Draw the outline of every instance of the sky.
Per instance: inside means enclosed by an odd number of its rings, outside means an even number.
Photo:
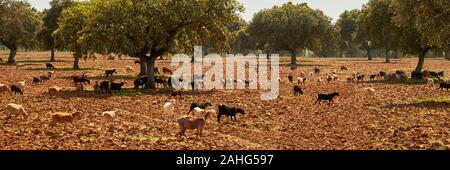
[[[346,10],[358,9],[362,7],[362,5],[368,2],[368,0],[239,0],[244,6],[247,10],[242,15],[245,20],[250,21],[254,14],[260,10],[273,7],[275,5],[279,6],[290,1],[297,3],[301,3],[306,2],[311,7],[315,9],[319,9],[321,10],[335,21],[338,19],[340,14]],[[31,4],[39,10],[42,10],[49,7],[49,0],[28,0]]]

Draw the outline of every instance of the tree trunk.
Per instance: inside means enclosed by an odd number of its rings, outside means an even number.
[[[396,49],[394,52],[394,58],[397,59],[398,59],[399,53],[398,49],[397,51]]]
[[[267,59],[270,59],[270,52],[268,51],[266,51],[266,52],[267,57],[266,55]]]
[[[50,60],[51,62],[55,62],[56,61],[55,58],[55,49],[53,46],[51,49],[51,56]]]
[[[444,58],[448,60],[450,60],[450,51],[446,51],[448,52],[445,52],[445,54]]]
[[[146,75],[147,71],[145,59],[144,61],[143,57],[138,58],[141,60],[139,61],[140,67],[140,73],[137,75],[140,76]]]
[[[386,50],[386,61],[384,62],[389,63],[390,63],[390,59],[389,56],[390,58],[389,53],[390,51],[387,47]]]
[[[76,53],[74,55],[74,62],[73,69],[80,69],[79,65],[80,55]]]
[[[368,60],[374,60],[372,59],[371,50],[370,49],[367,49],[367,52]]]
[[[150,56],[150,59],[146,59],[147,69],[147,79],[148,77],[147,85],[145,87],[148,89],[156,89],[155,78],[154,67],[155,69],[155,61],[157,57],[154,57]]]
[[[297,51],[296,50],[292,50],[290,51],[291,55],[291,66],[296,67],[297,67],[296,59],[297,53]]]
[[[17,51],[17,47],[15,46],[11,47],[8,47],[10,51],[10,54],[9,55],[7,64],[15,64],[15,58]]]
[[[342,50],[338,50],[338,53],[340,54],[338,54],[340,58],[343,58],[343,55]]]
[[[415,72],[419,72],[421,73],[423,69],[424,66],[425,56],[428,51],[428,49],[426,49],[422,50],[419,54],[419,61],[417,66],[415,70]]]

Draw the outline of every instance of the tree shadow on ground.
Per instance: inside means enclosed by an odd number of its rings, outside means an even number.
[[[138,89],[137,90],[133,88],[126,88],[121,90],[121,92],[111,92],[110,94],[105,92],[99,93],[92,90],[87,90],[82,92],[74,91],[63,91],[56,97],[64,99],[79,98],[106,99],[112,97],[117,97],[127,96],[131,97],[138,96],[170,96],[171,94],[174,90],[170,88],[162,88],[154,90]],[[212,94],[216,92],[217,91],[182,91],[182,95],[180,96],[207,96]]]
[[[450,108],[450,99],[448,100],[441,100],[443,101],[435,100],[429,100],[416,102],[412,103],[400,104],[390,104],[385,106],[385,108],[390,108],[388,109],[397,108],[407,108],[411,107],[426,108],[434,109],[441,108]]]
[[[44,60],[23,60],[19,61],[15,61],[18,63],[70,63],[70,61],[58,60],[54,61]]]
[[[79,71],[94,70],[99,70],[101,69],[93,68],[85,68],[75,69],[71,67],[62,67],[58,68],[58,67],[52,70],[57,71]],[[28,69],[23,69],[25,70],[40,71],[49,71],[52,69],[42,68],[26,68]]]

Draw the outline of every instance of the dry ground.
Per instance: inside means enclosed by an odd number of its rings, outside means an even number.
[[[318,85],[310,80],[304,87],[305,95],[294,98],[292,91],[292,84],[286,82],[286,78],[289,73],[298,76],[301,71],[310,72],[314,65],[320,65],[324,72],[329,72],[343,65],[367,75],[383,70],[390,71],[402,69],[409,73],[416,65],[417,59],[401,59],[389,64],[383,63],[382,58],[377,60],[329,58],[325,59],[307,58],[299,58],[300,68],[292,72],[288,66],[280,67],[283,80],[281,87],[281,98],[273,101],[261,101],[258,91],[239,90],[206,92],[184,94],[178,101],[175,110],[180,116],[187,111],[190,103],[194,101],[210,101],[216,110],[218,104],[242,107],[247,113],[245,116],[237,115],[238,122],[233,122],[226,118],[219,124],[214,117],[208,121],[202,138],[196,140],[194,131],[188,131],[189,140],[178,140],[174,137],[179,127],[174,123],[167,126],[163,120],[162,105],[169,99],[169,95],[163,90],[156,92],[142,92],[136,93],[131,90],[115,95],[95,94],[91,91],[79,93],[70,91],[71,81],[68,77],[86,71],[93,80],[103,80],[102,70],[109,68],[117,68],[120,75],[115,77],[129,82],[127,87],[132,88],[133,75],[126,75],[125,66],[129,65],[138,70],[138,65],[131,59],[109,61],[100,56],[97,60],[81,61],[80,66],[85,69],[80,71],[66,70],[57,70],[56,77],[49,82],[38,85],[31,85],[32,77],[46,74],[44,67],[49,54],[35,52],[18,54],[17,61],[24,66],[20,67],[0,65],[0,83],[7,84],[16,83],[23,80],[28,80],[24,96],[0,94],[0,150],[20,149],[143,149],[148,150],[197,149],[266,149],[287,150],[372,149],[450,149],[450,92],[429,88],[424,85],[415,85],[376,83],[347,84],[344,80],[352,71],[340,73],[341,81],[335,84]],[[75,108],[82,112],[82,118],[73,124],[59,125],[55,127],[49,126],[51,112],[71,112]],[[27,119],[14,118],[6,119],[3,113],[5,106],[9,103],[22,104],[30,115]],[[342,94],[331,107],[325,104],[313,106],[317,93],[338,91]],[[444,71],[450,75],[450,61],[439,59],[426,59],[426,69]],[[58,68],[71,68],[72,60],[69,53],[57,53],[57,62],[52,63]],[[121,112],[113,123],[102,123],[100,112],[118,108]],[[55,97],[47,95],[47,88],[55,85],[67,88],[65,92]],[[376,94],[372,96],[363,91],[364,86],[376,89]],[[157,66],[168,66],[169,61],[158,61]],[[1,52],[0,57],[6,60],[7,52]],[[288,64],[288,58],[282,58],[282,64]]]

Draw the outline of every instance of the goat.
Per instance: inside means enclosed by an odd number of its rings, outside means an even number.
[[[102,112],[102,118],[103,116],[102,121],[105,122],[109,122],[113,121],[113,120],[116,116],[117,111],[118,113],[118,109],[116,109],[112,111],[106,111]]]
[[[116,69],[111,69],[113,70],[105,70],[105,73],[106,77],[111,76],[114,74],[118,74],[117,73]]]
[[[43,75],[39,77],[40,79],[40,81],[41,79],[43,83],[44,82],[50,80],[51,76],[51,75],[46,76],[44,75]]]
[[[301,86],[295,85],[293,89],[294,92],[294,96],[296,96],[300,94],[301,95],[305,94],[304,93],[300,87]]]
[[[237,113],[242,113],[240,114],[245,115],[245,111],[243,109],[232,107],[228,107],[224,105],[219,105],[218,108],[219,111],[217,117],[218,122],[220,123],[220,119],[222,115],[228,115],[232,121],[234,117],[234,121],[237,121],[236,116]]]
[[[202,136],[202,132],[204,127],[206,123],[206,120],[209,119],[211,113],[209,112],[207,112],[204,116],[200,117],[192,117],[190,116],[186,117],[182,117],[178,119],[179,128],[180,132],[176,134],[181,138],[183,136],[187,137],[186,136],[185,131],[188,129],[197,129],[197,137],[200,136]]]
[[[385,79],[387,75],[387,73],[382,71],[381,72],[380,70],[379,75],[382,79]]]
[[[163,106],[163,110],[166,118],[167,123],[169,123],[171,118],[174,113],[174,105],[176,104],[176,100],[175,99],[171,99],[173,100],[170,100],[170,102],[166,102]]]
[[[290,76],[289,74],[288,79],[291,84],[293,82],[293,78],[294,78],[291,74]]]
[[[9,118],[13,115],[21,116],[22,118],[26,118],[28,115],[24,108],[20,105],[12,103],[11,103],[7,105],[5,111],[4,111],[7,115],[8,119]]]
[[[81,84],[76,84],[75,86],[77,91],[80,92],[84,91],[84,85],[80,83]]]
[[[424,70],[422,73],[423,77],[429,78],[430,76],[430,72],[428,70]]]
[[[100,91],[100,86],[98,82],[99,81],[96,81],[93,87],[95,93],[99,93]]]
[[[348,84],[349,83],[355,82],[355,78],[353,77],[348,77],[347,80]]]
[[[375,73],[374,75],[370,75],[370,80],[373,81],[376,79],[377,75]]]
[[[348,71],[349,69],[347,67],[343,66],[341,66],[340,70],[343,71]]]
[[[51,125],[55,125],[59,123],[71,123],[76,119],[77,119],[81,118],[81,114],[80,112],[68,113],[62,112],[59,112],[51,114],[52,120]]]
[[[81,83],[86,84],[86,83],[90,84],[90,80],[89,80],[83,76],[81,77],[77,76],[73,76],[73,82],[75,87],[77,85],[75,84]]]
[[[10,86],[11,92],[14,92],[14,94],[20,93],[19,94],[23,95],[23,91],[19,85],[14,84]]]
[[[49,69],[54,70],[55,69],[54,65],[50,63],[46,63],[46,68]]]
[[[129,73],[133,73],[134,71],[133,67],[129,66],[126,66],[126,72]]]
[[[195,103],[191,103],[189,111],[186,113],[188,114],[195,108],[197,107],[203,109],[207,109],[205,108],[209,107],[213,105],[209,102],[201,103],[193,102]]]
[[[301,77],[305,77],[306,75],[307,74],[303,71],[301,71],[300,75]]]
[[[144,88],[147,82],[148,78],[146,77],[141,77],[137,78],[134,82],[134,87],[136,90],[140,88],[140,87]]]
[[[61,90],[63,88],[61,88],[57,86],[52,86],[54,87],[49,87],[48,90],[49,94],[53,96],[57,95]]]
[[[319,94],[318,97],[317,102],[316,100],[315,104],[319,103],[320,104],[322,100],[328,100],[329,102],[329,104],[330,106],[333,101],[333,98],[337,97],[338,95],[339,97],[339,93],[334,92],[336,93],[326,94]]]
[[[414,79],[423,79],[424,78],[423,73],[414,71],[412,71],[411,74],[411,78]]]
[[[315,76],[314,75],[314,72],[310,72],[309,75],[311,77]]]
[[[102,81],[100,84],[100,91],[102,94],[104,90],[106,93],[111,93],[111,82],[109,81]]]
[[[363,82],[365,77],[365,75],[359,75],[355,78],[357,78],[357,82]]]
[[[318,77],[317,80],[317,84],[320,85],[323,81],[321,77]]]
[[[445,77],[444,72],[445,71],[440,71],[442,72],[438,72],[438,76],[441,77]]]
[[[125,82],[117,83],[111,82],[110,85],[110,89],[116,93],[118,91],[120,93],[121,93],[122,85],[123,87],[126,83]]]
[[[37,77],[33,77],[33,84],[36,85],[42,82],[42,80],[41,79]]]
[[[447,92],[450,88],[450,83],[448,83],[442,82],[444,83],[440,83],[439,90],[443,90],[444,88],[447,89]]]
[[[18,85],[22,88],[24,88],[26,84],[26,80],[18,82]]]
[[[12,93],[10,89],[7,85],[1,84],[0,85],[0,91],[1,93],[8,92],[9,94],[13,94]]]
[[[321,71],[319,67],[318,66],[314,66],[314,73],[317,75],[319,75]]]

